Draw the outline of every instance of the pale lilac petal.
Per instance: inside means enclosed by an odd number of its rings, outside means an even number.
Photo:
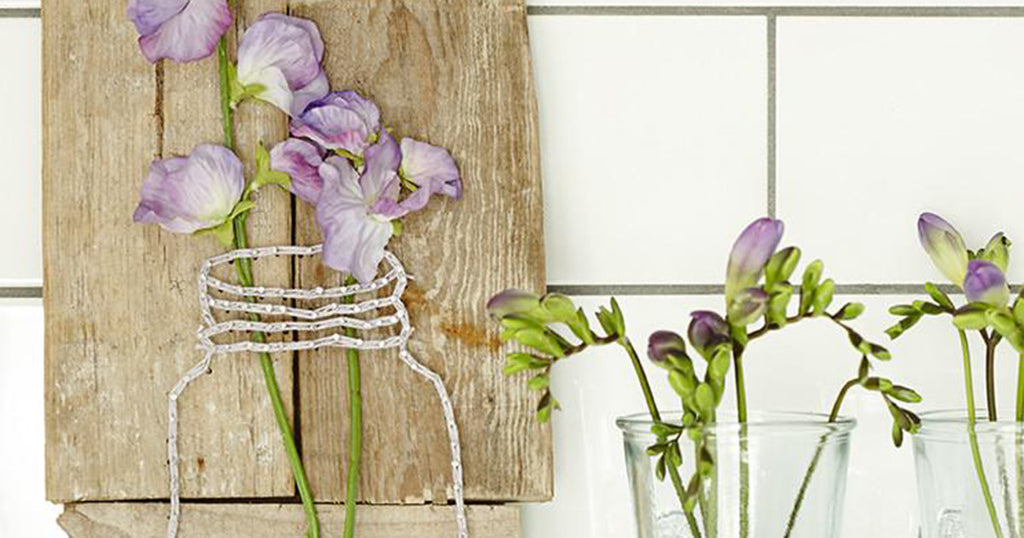
[[[381,131],[379,142],[365,149],[365,167],[360,179],[360,183],[364,196],[370,203],[374,203],[379,199],[388,199],[396,202],[400,193],[400,185],[398,171],[402,156],[399,146],[391,135],[386,131]]]
[[[190,62],[210,56],[215,49],[219,40],[232,23],[232,16],[227,0],[190,0],[186,2],[179,0],[132,0],[127,11],[140,34],[139,43],[144,55],[151,63],[166,58],[179,62]]]
[[[309,104],[300,116],[296,116],[292,123],[291,131],[294,136],[309,138],[327,149],[347,151],[360,156],[380,127],[380,114],[377,106],[354,91],[333,92],[323,98]]]
[[[324,187],[316,211],[316,217],[324,237],[324,262],[333,269],[353,275],[360,283],[369,283],[376,275],[378,266],[384,255],[384,250],[393,232],[391,223],[371,216],[359,192],[356,171],[343,159],[331,158],[321,167],[324,180]]]
[[[401,168],[406,178],[422,188],[427,188],[431,194],[438,193],[456,199],[461,199],[462,189],[459,171],[454,160],[448,151],[443,148],[435,146],[409,138],[404,138],[401,142],[401,149],[402,157]]]
[[[994,264],[986,260],[975,259],[969,262],[963,286],[967,299],[972,302],[981,302],[998,307],[1005,307],[1009,301],[1010,291],[1004,273]]]
[[[727,304],[731,303],[732,297],[743,289],[754,286],[757,282],[765,266],[777,247],[783,234],[784,227],[781,220],[769,218],[761,218],[748,225],[734,243],[728,262],[725,288]]]
[[[239,82],[244,86],[258,84],[264,86],[265,90],[254,97],[273,104],[286,113],[293,114],[304,109],[307,104],[327,94],[328,86],[321,65],[323,54],[323,44],[319,31],[312,22],[277,13],[270,13],[263,16],[247,29],[239,42],[237,74]],[[301,97],[292,96],[297,92],[301,92]]]
[[[169,231],[179,233],[190,233],[219,225],[225,221],[241,198],[245,183],[242,164],[235,154],[221,146],[203,145],[197,147],[190,156],[173,158],[154,162],[141,190],[140,202],[133,216],[134,222],[158,224]]]
[[[304,201],[314,204],[318,201],[322,189],[323,181],[318,170],[323,163],[323,154],[317,146],[303,140],[291,138],[280,143],[273,148],[270,153],[271,161],[271,169],[289,174],[291,181],[291,192]]]
[[[688,335],[690,342],[703,356],[707,356],[713,348],[729,340],[730,334],[728,323],[718,313],[702,310],[691,312],[691,322],[688,328]]]
[[[685,342],[681,336],[674,332],[665,330],[660,330],[650,334],[647,352],[648,356],[651,361],[657,364],[661,364],[667,362],[670,356],[681,357],[686,357],[686,351]]]
[[[294,92],[291,108],[291,117],[298,117],[308,108],[310,104],[320,99],[330,91],[330,83],[325,73],[321,72],[320,75],[307,85],[299,89]]]
[[[969,257],[965,243],[959,232],[949,223],[937,215],[926,212],[919,216],[918,224],[919,240],[936,267],[954,284],[961,285],[967,272]]]

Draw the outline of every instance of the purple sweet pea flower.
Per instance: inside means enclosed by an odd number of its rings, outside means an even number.
[[[262,16],[246,30],[239,42],[237,76],[239,82],[245,89],[258,88],[251,95],[256,98],[270,103],[292,116],[299,116],[309,104],[325,96],[329,91],[329,83],[321,65],[324,53],[324,46],[318,27],[311,21],[276,13],[269,13]]]
[[[323,180],[318,170],[325,160],[322,150],[314,144],[299,139],[291,138],[276,145],[270,152],[272,170],[283,172],[289,175],[291,179],[291,192],[304,201],[315,205],[319,199],[323,186]]]
[[[777,248],[783,234],[784,226],[781,220],[769,218],[760,218],[749,225],[740,235],[734,244],[729,258],[725,288],[727,305],[732,304],[732,298],[742,290],[755,286],[760,278],[765,266]]]
[[[290,130],[294,136],[309,138],[324,148],[332,150],[344,150],[356,156],[362,156],[363,152],[374,140],[380,128],[380,113],[377,106],[354,91],[332,92],[324,98],[310,104],[302,114],[294,117]]]
[[[401,172],[404,177],[419,187],[407,200],[408,207],[414,211],[424,207],[432,194],[441,194],[457,200],[462,198],[462,185],[459,172],[454,160],[448,151],[443,148],[405,137],[401,142],[402,161]]]
[[[647,353],[649,358],[653,363],[660,364],[666,363],[670,356],[680,357],[685,356],[685,342],[681,336],[675,332],[664,330],[654,332],[650,335]]]
[[[535,311],[540,307],[540,298],[536,295],[522,290],[514,289],[508,289],[496,295],[489,300],[486,306],[489,313],[494,317],[499,319],[509,315],[518,314],[523,314]]]
[[[962,285],[967,272],[969,256],[964,240],[957,230],[950,224],[939,216],[932,213],[924,213],[919,217],[918,224],[919,239],[925,250],[941,273],[953,283],[957,285]]]
[[[707,357],[716,346],[729,340],[729,327],[727,322],[717,313],[710,311],[693,311],[691,315],[691,322],[688,329],[688,335],[691,345],[703,356]]]
[[[235,154],[222,146],[200,145],[187,157],[177,157],[154,162],[141,190],[141,200],[134,213],[133,220],[137,223],[155,223],[171,232],[187,234],[219,227],[233,217],[238,208],[245,186],[242,163]]]
[[[746,326],[753,322],[762,316],[766,312],[769,298],[768,294],[762,289],[752,287],[740,291],[731,301],[728,306],[728,320],[730,324],[738,326]]]
[[[215,49],[219,40],[232,23],[232,16],[227,0],[129,0],[127,14],[139,33],[139,45],[144,56],[153,64],[165,57],[177,62],[190,62],[210,56]]]
[[[1009,303],[1010,291],[1004,273],[994,264],[988,261],[975,259],[969,262],[963,286],[967,299],[972,302],[982,302],[997,307],[1004,307]]]
[[[401,156],[398,145],[385,130],[379,142],[365,150],[365,165],[361,174],[356,172],[348,160],[337,156],[329,157],[319,169],[325,183],[316,210],[317,220],[324,234],[324,261],[333,269],[351,274],[362,283],[368,283],[374,278],[385,248],[393,233],[392,221],[408,213],[398,200],[400,190],[398,171]]]

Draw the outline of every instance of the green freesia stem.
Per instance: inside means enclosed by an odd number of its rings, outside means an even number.
[[[745,538],[749,537],[749,472],[747,430],[747,411],[746,396],[742,356],[744,351],[742,347],[734,347],[734,371],[736,387],[737,407],[737,415],[740,426],[740,449],[739,460],[740,482],[740,537]]]
[[[982,336],[984,340],[986,349],[986,361],[985,365],[986,379],[986,391],[988,420],[993,422],[997,420],[996,385],[995,380],[995,361],[996,341],[994,335],[990,337],[982,330]]]
[[[1017,422],[1024,422],[1024,353],[1019,354],[1018,375],[1018,380],[1016,402],[1016,411],[1015,418]]]
[[[985,474],[975,429],[976,421],[976,415],[973,388],[973,378],[971,368],[969,346],[965,330],[958,330],[963,357],[963,365],[965,374],[965,387],[968,417],[968,434],[974,465],[979,481],[986,506],[997,538],[1004,538]]]
[[[654,422],[663,422],[652,392],[649,382],[638,355],[634,347],[628,337],[623,336],[617,341],[626,351],[631,361],[646,402],[651,417]],[[686,518],[691,533],[694,538],[701,538],[702,535],[697,521],[691,510],[685,510],[686,498],[685,487],[676,467],[672,465],[666,465],[668,473]],[[659,443],[666,439],[660,438]]]
[[[352,538],[355,534],[356,512],[360,480],[362,445],[362,409],[361,386],[361,369],[358,349],[348,348],[346,352],[348,371],[348,388],[350,415],[350,444],[346,491],[346,514],[344,534],[345,538]],[[349,327],[346,331],[348,336],[352,337],[356,336],[356,330]],[[351,284],[356,281],[350,276],[345,284]]]
[[[311,538],[319,538],[320,530],[315,505],[284,406],[272,360],[269,354],[265,352],[258,354],[268,394],[281,435],[307,519],[307,535]],[[230,92],[229,61],[227,53],[227,38],[222,36],[218,46],[221,104],[225,145],[228,149],[235,150],[235,142],[233,130],[233,112],[230,105]],[[243,213],[235,217],[232,224],[234,233],[233,243],[236,249],[248,248],[246,225],[247,213]],[[253,286],[254,282],[250,258],[239,258],[234,265],[240,282],[243,286]],[[258,343],[263,343],[267,340],[262,332],[255,332],[251,338]],[[259,317],[250,313],[249,318],[254,321],[258,321]],[[251,296],[247,300],[252,301]]]

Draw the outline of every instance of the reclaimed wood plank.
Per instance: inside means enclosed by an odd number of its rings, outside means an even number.
[[[463,201],[438,200],[406,221],[405,232],[391,246],[415,279],[405,296],[416,330],[410,345],[415,356],[446,379],[462,434],[467,500],[546,500],[552,496],[552,464],[550,430],[534,421],[534,400],[522,383],[511,383],[501,375],[503,358],[493,325],[488,322],[483,304],[490,295],[508,286],[544,291],[544,260],[537,115],[529,54],[525,8],[521,0],[354,0],[291,0],[291,13],[318,21],[327,45],[326,69],[336,89],[357,89],[380,104],[384,122],[398,133],[450,148],[460,166],[466,190]],[[452,496],[448,445],[442,414],[432,387],[400,363],[395,353],[363,353],[364,453],[360,500],[373,503],[446,502]],[[318,500],[344,500],[348,439],[346,364],[342,350],[321,350],[299,356],[299,391],[304,459]],[[314,259],[301,264],[296,278],[303,287],[324,285],[338,278]],[[310,209],[300,204],[295,222],[298,244],[314,244],[321,240]]]
[[[195,348],[199,313],[194,281],[202,259],[223,249],[210,239],[178,236],[153,227],[133,225],[130,218],[151,159],[187,153],[199,142],[221,142],[215,57],[184,66],[169,62],[153,67],[142,58],[123,1],[65,2],[46,0],[43,5],[44,63],[44,301],[46,313],[47,497],[55,501],[157,498],[168,496],[166,460],[166,394],[183,372],[202,357]],[[184,495],[188,497],[284,496],[293,494],[290,474],[255,357],[238,356],[214,363],[214,374],[198,382],[181,400]],[[252,217],[252,235],[260,243],[291,243],[289,198],[275,192]],[[281,138],[285,125],[278,115],[244,107],[239,118],[244,160],[251,161],[251,143],[257,138]],[[291,269],[283,260],[259,266],[258,279],[268,284],[289,284]],[[238,25],[266,9],[284,9],[284,0],[250,0],[239,10]],[[276,362],[284,395],[291,394],[291,358],[286,356]]]
[[[305,519],[300,505],[258,504],[185,504],[179,537],[242,536],[253,538],[304,535]],[[166,503],[85,503],[68,505],[58,521],[71,538],[122,538],[162,535],[166,524]],[[361,506],[356,528],[357,535],[378,538],[450,538],[456,531],[452,508],[438,506]],[[467,512],[470,535],[476,538],[516,538],[520,536],[519,509],[511,506],[469,506]],[[319,505],[323,536],[341,536],[345,518],[344,505]]]

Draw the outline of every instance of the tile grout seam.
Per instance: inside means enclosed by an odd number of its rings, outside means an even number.
[[[777,56],[777,42],[776,15],[770,14],[766,17],[767,83],[767,135],[766,163],[767,173],[767,215],[772,218],[777,218],[777,189],[776,162],[777,158],[776,145],[777,123],[777,78],[776,74]]]

